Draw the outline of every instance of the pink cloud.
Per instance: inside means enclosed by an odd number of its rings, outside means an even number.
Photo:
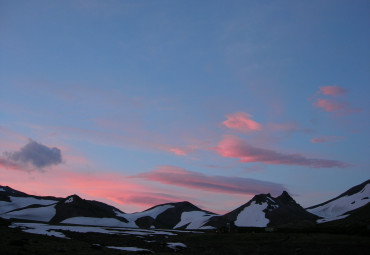
[[[124,197],[123,196],[121,197],[115,198],[116,202],[120,203],[121,204],[133,203],[146,206],[154,206],[160,204],[177,202],[181,201],[186,200],[186,199],[178,197],[179,196],[173,196],[168,194],[160,193],[159,193],[138,192],[133,194],[129,194]]]
[[[317,99],[317,100],[314,104],[316,107],[321,108],[328,112],[338,111],[347,107],[347,104],[343,102],[341,103],[335,100],[323,99]]]
[[[334,142],[340,141],[345,137],[339,136],[322,136],[324,137],[319,137],[312,139],[311,140],[312,143],[317,143]]]
[[[317,92],[324,95],[337,96],[342,95],[348,92],[347,91],[347,90],[338,86],[334,86],[336,85],[332,86],[324,86],[319,88],[321,89]]]
[[[356,113],[363,111],[359,108],[352,108],[349,104],[345,102],[341,102],[335,99],[322,99],[318,98],[314,103],[314,106],[321,108],[325,111],[328,112],[332,112],[337,114],[338,115],[344,115]]]
[[[18,171],[9,171],[10,169],[19,170],[17,166],[9,165],[4,165],[2,160],[0,160],[0,173],[1,185],[7,185],[24,192],[37,195],[49,195],[63,197],[73,194],[77,194],[85,199],[92,199],[101,201],[119,207],[124,206],[124,212],[128,207],[133,211],[143,210],[160,203],[166,203],[187,200],[183,194],[177,196],[175,191],[171,194],[167,194],[162,190],[151,185],[146,182],[139,181],[123,174],[115,173],[74,172],[58,166],[52,171],[44,172],[35,171],[30,173]]]
[[[170,148],[169,151],[172,152],[177,155],[182,155],[184,156],[188,154],[188,151],[184,150],[186,149],[176,148]]]
[[[336,97],[347,94],[347,90],[338,86],[323,86],[325,87],[321,87],[314,97],[316,101],[312,102],[315,107],[320,108],[327,112],[331,112],[338,116],[342,116],[350,114],[357,113],[362,111],[362,109],[356,108],[351,107],[348,103],[339,98],[318,98],[317,95],[320,94],[326,96]]]
[[[167,149],[168,151],[173,153],[177,155],[185,156],[193,152],[198,149],[199,149],[199,146],[195,145],[188,145],[190,146],[182,147],[183,148],[177,147],[170,147]]]
[[[284,189],[283,185],[275,183],[247,178],[236,177],[214,176],[205,175],[197,172],[189,171],[183,168],[172,166],[161,166],[150,172],[139,174],[136,177],[172,185],[185,187],[187,188],[220,193],[237,194],[253,194],[266,193],[268,192],[276,194],[280,193]]]
[[[226,115],[227,119],[223,122],[221,124],[231,129],[233,129],[244,132],[249,132],[259,130],[263,129],[262,128],[261,124],[260,124],[250,118],[253,116],[244,112],[237,112],[235,113]]]
[[[347,163],[335,160],[320,159],[308,158],[299,154],[287,154],[278,152],[273,150],[260,148],[250,145],[243,140],[237,137],[228,135],[223,138],[216,147],[210,149],[215,150],[218,154],[224,157],[235,158],[239,158],[239,161],[244,163],[255,162],[260,162],[268,164],[296,165],[300,166],[304,166],[314,168],[348,167]]]

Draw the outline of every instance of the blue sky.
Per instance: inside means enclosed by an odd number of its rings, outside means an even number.
[[[86,198],[103,200],[127,211],[143,210],[157,202],[180,201],[186,199],[206,209],[221,212],[233,209],[259,192],[278,193],[285,188],[304,206],[321,202],[369,178],[370,164],[368,155],[369,145],[370,35],[368,31],[370,3],[365,1],[79,1],[0,1],[0,7],[0,169],[1,183],[32,193],[61,196],[77,193]],[[40,168],[34,158],[46,157],[43,153],[54,148],[59,149],[62,162],[51,160]],[[24,155],[32,141],[40,145],[35,152],[21,158],[8,155]]]

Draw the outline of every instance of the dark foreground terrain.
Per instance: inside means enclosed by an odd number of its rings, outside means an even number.
[[[269,233],[254,231],[246,231],[243,233],[221,233],[207,232],[202,234],[196,233],[180,233],[175,236],[152,236],[150,241],[131,235],[126,236],[120,235],[111,235],[96,233],[89,233],[63,232],[71,239],[67,239],[41,235],[26,233],[18,229],[9,228],[6,224],[1,224],[0,229],[0,254],[25,254],[99,254],[139,254],[152,253],[147,251],[135,252],[129,252],[106,248],[105,246],[134,247],[138,247],[150,250],[157,254],[218,254],[336,254],[367,254],[370,250],[370,237],[367,232],[350,234],[340,233],[323,233],[313,232],[299,233],[296,231],[290,231]],[[170,242],[180,242],[186,244],[187,248],[170,249],[167,245]]]

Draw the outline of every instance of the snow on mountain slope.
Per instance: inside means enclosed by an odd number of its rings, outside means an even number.
[[[38,221],[47,222],[51,220],[55,215],[56,211],[55,209],[55,205],[51,205],[47,206],[42,206],[35,208],[27,208],[19,210],[9,212],[1,215],[1,217],[7,219],[14,218],[21,219]]]
[[[203,211],[191,211],[189,212],[184,212],[182,213],[180,222],[175,226],[173,227],[174,229],[182,227],[186,225],[186,229],[202,229],[203,225],[208,222],[208,220],[212,217],[217,216],[214,214],[210,214]]]
[[[317,221],[320,223],[344,218],[349,215],[344,215],[348,212],[354,210],[363,206],[370,202],[370,184],[367,184],[363,189],[356,193],[348,195],[341,196],[336,199],[330,201],[321,205],[307,209],[307,211],[311,213],[324,218],[325,219]]]
[[[264,210],[266,210],[268,206],[268,203],[257,204],[253,201],[249,206],[244,208],[238,215],[236,221],[234,222],[236,226],[243,227],[266,227],[270,220],[266,218]]]
[[[10,196],[9,198],[12,202],[0,201],[0,214],[14,210],[32,205],[50,205],[55,203],[58,201],[53,200],[39,199],[32,197],[16,197]]]
[[[94,226],[102,226],[117,227],[121,227],[138,228],[138,226],[133,222],[125,223],[117,219],[113,218],[105,218],[85,217],[73,217],[65,220],[60,223],[69,224],[83,225]]]

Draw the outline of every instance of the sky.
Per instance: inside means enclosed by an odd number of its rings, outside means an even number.
[[[141,211],[161,203],[188,201],[204,209],[218,213],[226,213],[247,202],[256,194],[269,193],[276,196],[286,189],[298,203],[305,207],[323,202],[370,178],[370,30],[370,2],[365,0],[261,1],[165,1],[96,1],[20,1],[0,0],[0,184],[31,194],[64,197],[73,194],[114,205],[126,213]]]

